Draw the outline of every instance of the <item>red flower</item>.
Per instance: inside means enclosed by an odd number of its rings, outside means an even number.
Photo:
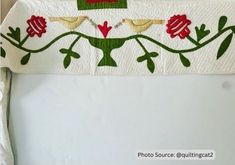
[[[39,37],[41,37],[43,33],[46,33],[46,22],[45,18],[38,16],[33,15],[32,17],[31,15],[31,18],[27,20],[27,22],[29,26],[27,29],[27,32],[30,37],[34,37],[36,35]]]
[[[182,39],[183,39],[189,35],[190,33],[190,31],[188,27],[191,23],[191,21],[187,19],[186,15],[173,15],[175,16],[171,17],[166,26],[167,26],[167,30],[166,32],[170,34],[171,38],[176,38],[174,37],[178,36]]]

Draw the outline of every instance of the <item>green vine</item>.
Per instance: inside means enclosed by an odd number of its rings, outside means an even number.
[[[148,36],[140,34],[134,35],[124,38],[114,38],[111,40],[121,40],[125,42],[134,39],[138,38],[136,39],[142,38],[147,40],[168,51],[172,53],[187,53],[195,51],[205,46],[213,41],[219,37],[226,32],[230,30],[235,31],[235,26],[230,26],[222,30],[206,41],[202,43],[197,46],[187,49],[182,49],[178,50],[171,48],[166,45],[163,44],[156,40],[155,40]],[[107,40],[109,39],[104,39],[92,37],[79,32],[73,31],[69,31],[71,32],[67,32],[60,35],[55,38],[42,48],[33,50],[32,49],[28,49],[16,43],[9,38],[3,34],[1,32],[1,37],[2,37],[8,41],[13,45],[18,48],[24,51],[32,53],[38,53],[43,51],[47,49],[56,42],[62,38],[71,35],[75,35],[80,36],[86,39],[91,40],[95,40],[99,39],[101,41]],[[233,33],[235,33],[234,31]]]
[[[60,51],[62,54],[66,54],[66,55],[64,59],[64,67],[65,69],[69,66],[71,62],[71,58],[74,57],[72,58],[79,59],[80,57],[80,55],[76,52],[72,51],[72,50],[75,45],[79,40],[81,37],[82,36],[78,36],[72,43],[68,49],[64,48],[60,49]]]
[[[138,38],[136,38],[137,43],[139,44],[145,53],[144,55],[137,58],[137,61],[140,63],[144,61],[147,61],[147,66],[148,70],[152,73],[154,73],[155,67],[155,65],[152,59],[152,58],[156,58],[159,54],[156,52],[148,52],[147,50]]]
[[[64,48],[60,49],[60,53],[65,54],[64,63],[64,68],[66,68],[70,65],[72,58],[77,59],[81,58],[77,52],[73,51],[73,48],[78,41],[82,38],[87,39],[91,45],[97,48],[102,50],[103,54],[103,58],[101,60],[98,64],[98,66],[110,66],[115,67],[118,65],[112,57],[111,52],[115,49],[122,47],[124,43],[131,40],[135,40],[143,50],[144,55],[138,57],[137,61],[141,63],[146,61],[148,70],[153,73],[155,69],[155,65],[153,59],[160,55],[156,52],[149,52],[140,40],[140,39],[149,41],[157,46],[162,48],[171,53],[179,55],[180,60],[185,67],[189,67],[191,64],[188,58],[185,57],[184,54],[196,51],[207,45],[225,33],[231,31],[222,43],[218,51],[217,55],[217,59],[221,58],[224,54],[228,48],[232,41],[232,39],[235,33],[235,26],[231,26],[224,28],[227,21],[227,17],[223,16],[219,19],[218,31],[216,34],[205,41],[201,42],[203,38],[204,38],[210,34],[210,30],[206,30],[205,24],[203,24],[199,27],[195,27],[197,38],[196,40],[189,36],[187,38],[194,46],[190,48],[186,49],[180,49],[178,50],[170,47],[148,36],[140,34],[134,35],[124,38],[117,38],[105,39],[93,37],[76,31],[72,31],[64,33],[58,36],[52,40],[46,45],[38,49],[30,49],[23,46],[29,37],[30,36],[26,36],[22,41],[20,35],[20,28],[13,29],[12,27],[9,27],[10,32],[5,35],[1,33],[1,37],[2,37],[9,42],[14,46],[21,50],[25,51],[27,54],[22,58],[21,63],[23,65],[27,64],[32,54],[41,52],[51,47],[54,43],[67,36],[72,35],[78,36],[72,43],[69,48]],[[1,57],[5,57],[5,51],[1,46]],[[13,38],[14,40],[10,39]]]

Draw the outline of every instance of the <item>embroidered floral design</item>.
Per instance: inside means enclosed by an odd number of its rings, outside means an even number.
[[[26,31],[27,31],[27,32],[30,37],[34,37],[36,35],[39,37],[41,37],[43,33],[46,33],[46,29],[47,25],[45,24],[47,24],[45,18],[38,16],[33,15],[32,17],[31,15],[31,18],[27,20],[27,22],[29,26]]]
[[[227,17],[225,16],[220,17],[218,25],[218,31],[213,35],[208,38],[208,37],[211,32],[204,24],[195,27],[196,39],[192,38],[190,35],[191,31],[189,30],[189,26],[192,22],[184,15],[175,15],[170,18],[166,26],[168,32],[172,38],[178,36],[182,39],[186,38],[193,46],[189,48],[179,49],[172,48],[165,44],[157,40],[146,35],[140,34],[130,36],[123,38],[107,38],[108,34],[112,28],[112,26],[108,26],[108,22],[106,20],[103,25],[99,25],[98,28],[103,33],[104,38],[99,38],[90,36],[76,31],[72,31],[66,32],[58,36],[51,41],[42,48],[34,49],[27,48],[23,46],[25,42],[30,38],[28,37],[36,35],[40,37],[42,34],[46,32],[46,23],[45,18],[38,16],[33,16],[27,21],[29,25],[28,31],[30,32],[25,38],[21,39],[21,29],[18,27],[15,28],[9,27],[9,33],[5,35],[1,33],[1,37],[2,37],[14,46],[26,52],[26,55],[22,57],[21,62],[22,65],[26,65],[29,61],[32,55],[32,54],[39,53],[47,49],[59,40],[67,36],[72,35],[76,37],[69,47],[70,48],[61,48],[60,51],[61,54],[65,55],[64,62],[64,67],[65,69],[69,67],[73,59],[78,59],[81,57],[79,53],[75,52],[74,48],[81,38],[89,40],[90,45],[98,49],[102,50],[103,54],[102,58],[97,65],[100,66],[104,66],[117,67],[118,65],[112,56],[112,51],[115,49],[121,48],[125,43],[131,40],[135,40],[140,47],[142,48],[143,52],[137,59],[137,62],[141,63],[145,62],[148,70],[152,73],[156,70],[156,65],[154,60],[161,55],[157,52],[148,51],[142,41],[143,40],[147,41],[173,54],[177,55],[183,66],[190,67],[191,65],[190,59],[184,54],[194,52],[206,46],[225,34],[228,34],[223,41],[218,49],[216,59],[221,59],[225,54],[232,42],[234,37],[235,31],[235,25],[230,26],[226,26],[227,22]],[[2,58],[6,57],[7,53],[1,45],[0,49]]]
[[[174,37],[178,36],[182,39],[183,39],[188,36],[189,36],[190,32],[190,31],[188,27],[191,23],[191,21],[187,19],[186,15],[173,15],[175,16],[171,17],[166,26],[167,26],[167,33],[169,33],[171,37],[172,38],[176,38]]]
[[[109,32],[112,28],[112,26],[108,26],[108,22],[106,21],[102,24],[104,25],[98,25],[99,30],[100,30],[104,37],[105,38],[107,38],[107,36]]]

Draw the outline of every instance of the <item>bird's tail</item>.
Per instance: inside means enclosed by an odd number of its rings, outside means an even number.
[[[152,23],[157,24],[164,24],[165,20],[157,19],[156,19],[152,21],[154,22]]]
[[[49,21],[52,22],[59,21],[61,19],[58,17],[49,17]]]

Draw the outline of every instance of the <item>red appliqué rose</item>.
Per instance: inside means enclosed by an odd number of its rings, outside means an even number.
[[[176,38],[174,37],[178,36],[182,39],[183,39],[189,35],[190,33],[190,31],[188,27],[191,23],[191,21],[187,19],[186,15],[173,15],[175,16],[171,17],[166,26],[167,26],[167,33],[170,34],[171,38]]]
[[[32,17],[31,15],[31,18],[27,20],[27,22],[29,26],[26,31],[27,31],[27,32],[30,37],[34,37],[36,35],[39,37],[41,37],[43,33],[46,33],[46,29],[47,25],[45,24],[47,24],[45,18],[41,17],[42,16],[37,16],[33,15]]]

